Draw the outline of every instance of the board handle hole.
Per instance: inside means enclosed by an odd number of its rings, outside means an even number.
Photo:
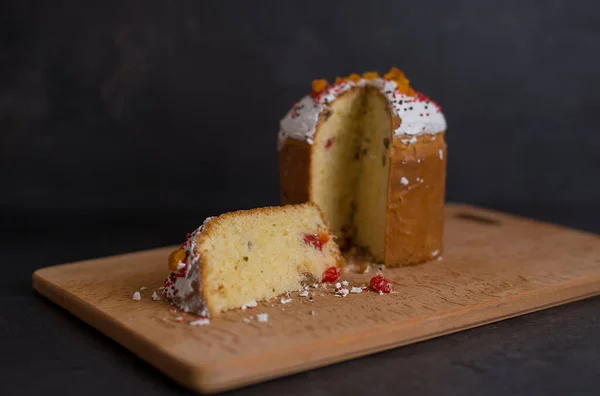
[[[500,221],[479,215],[470,213],[463,212],[455,214],[455,217],[464,220],[476,222],[483,224],[490,225],[499,225]]]

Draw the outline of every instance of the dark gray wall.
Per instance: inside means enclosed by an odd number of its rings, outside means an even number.
[[[309,91],[311,79],[398,66],[406,72],[415,87],[441,103],[447,117],[449,150],[448,199],[482,203],[599,203],[600,195],[600,1],[406,1],[188,1],[11,1],[0,4],[0,210],[71,211],[99,211],[118,208],[181,209],[209,206],[213,212],[277,203],[276,144],[277,123],[294,101]]]

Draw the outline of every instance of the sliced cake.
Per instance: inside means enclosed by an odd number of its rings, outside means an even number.
[[[190,234],[181,247],[169,255],[169,268],[171,272],[165,283],[164,295],[168,298],[181,310],[208,317],[258,301],[270,299],[288,291],[297,291],[305,284],[311,284],[322,281],[324,272],[330,274],[343,264],[339,249],[319,208],[313,202],[305,204],[270,207],[227,213],[217,217],[208,217],[197,230]]]
[[[402,72],[393,67],[383,78],[376,73],[354,74],[341,78],[330,84],[323,80],[313,80],[313,92],[297,102],[281,121],[279,135],[279,174],[282,204],[295,204],[308,201],[318,204],[335,234],[339,237],[343,248],[358,247],[374,260],[393,267],[424,262],[439,255],[442,249],[446,168],[447,155],[445,141],[446,121],[438,104],[421,93],[415,92]]]

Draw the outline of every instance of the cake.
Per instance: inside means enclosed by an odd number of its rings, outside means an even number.
[[[320,210],[314,203],[307,202],[302,204],[263,208],[225,213],[220,216],[207,218],[199,228],[187,236],[181,247],[171,253],[168,260],[170,273],[164,284],[164,294],[178,309],[205,317],[216,316],[222,312],[272,298],[289,291],[298,291],[305,284],[313,284],[322,280],[324,274],[338,273],[343,261],[340,251]]]
[[[375,261],[391,267],[422,263],[440,255],[442,248],[447,151],[445,141],[446,121],[439,105],[424,95],[413,90],[405,76],[399,69],[393,68],[381,78],[377,73],[351,74],[330,84],[323,80],[314,80],[311,93],[298,101],[281,121],[278,139],[280,195],[282,204],[295,204],[312,201],[320,207],[343,249],[356,248]]]

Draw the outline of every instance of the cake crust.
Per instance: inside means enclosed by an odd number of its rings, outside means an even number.
[[[439,134],[419,136],[414,143],[406,144],[406,138],[394,137],[390,156],[391,160],[388,193],[388,205],[386,222],[385,261],[386,265],[392,267],[417,264],[438,257],[443,249],[444,208],[447,150],[443,133]]]

